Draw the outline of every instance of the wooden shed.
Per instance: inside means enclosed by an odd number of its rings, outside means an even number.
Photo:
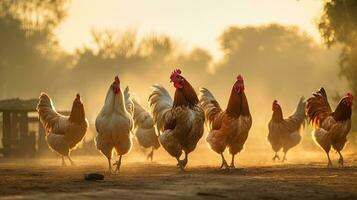
[[[44,132],[42,128],[38,124],[38,119],[36,111],[37,99],[22,100],[17,98],[17,99],[0,100],[0,112],[2,116],[2,137],[1,141],[3,146],[0,150],[4,157],[19,156],[34,156],[38,148],[41,148],[41,142],[36,140],[44,137]],[[29,130],[29,124],[37,124],[37,130]],[[39,146],[35,147],[37,143]]]
[[[23,100],[16,98],[17,99],[0,100],[0,114],[1,118],[0,121],[2,125],[2,136],[1,138],[2,148],[0,148],[0,153],[5,157],[14,157],[21,156],[32,157],[36,155],[40,152],[48,151],[48,147],[45,140],[45,131],[41,123],[39,123],[38,115],[36,109],[38,99],[33,99]],[[67,112],[60,112],[63,113],[69,113]]]

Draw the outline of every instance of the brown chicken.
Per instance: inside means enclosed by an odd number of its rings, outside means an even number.
[[[313,94],[313,96],[307,100],[306,110],[306,114],[310,123],[312,123],[314,129],[313,132],[313,137],[317,145],[319,145],[326,153],[328,160],[328,167],[333,165],[332,164],[329,154],[331,147],[336,150],[340,157],[339,162],[340,166],[343,166],[344,162],[341,152],[345,146],[347,139],[347,135],[351,128],[351,122],[352,108],[354,97],[351,93],[347,93],[347,95],[342,98],[334,111],[333,112],[328,102],[327,95],[323,87],[320,90]]]
[[[302,96],[294,113],[290,116],[284,120],[282,109],[277,100],[274,100],[272,107],[273,114],[268,126],[269,129],[268,140],[272,147],[276,155],[273,158],[273,162],[276,159],[280,159],[278,153],[282,148],[284,155],[282,161],[284,162],[286,159],[286,154],[288,150],[295,146],[299,144],[301,140],[301,132],[303,131],[303,127],[305,118],[305,102]]]
[[[43,124],[46,131],[46,140],[50,148],[54,151],[61,155],[62,159],[62,166],[66,165],[63,157],[67,157],[72,165],[74,165],[74,163],[70,157],[70,151],[72,151],[83,138],[86,132],[88,127],[88,123],[85,117],[85,113],[83,103],[81,102],[79,94],[77,94],[73,104],[71,112],[69,116],[64,116],[60,114],[56,111],[50,98],[46,93],[41,93],[37,107],[37,109],[41,123]]]
[[[178,163],[177,166],[183,171],[188,161],[188,154],[196,148],[197,143],[203,134],[204,128],[204,113],[199,104],[198,98],[195,91],[191,85],[181,74],[181,70],[175,70],[170,77],[171,81],[176,89],[173,102],[166,89],[158,85],[153,86],[153,91],[149,98],[149,101],[155,124],[156,123],[158,130],[162,133],[159,137],[160,142],[163,147],[171,156],[175,157]],[[185,155],[183,160],[179,159],[183,151]]]
[[[222,161],[220,168],[234,168],[234,158],[236,154],[242,151],[250,129],[252,124],[252,118],[250,113],[247,99],[244,90],[245,90],[243,78],[240,74],[232,88],[226,111],[223,111],[214,97],[209,90],[202,88],[200,90],[200,102],[205,113],[205,118],[208,125],[209,132],[206,140],[209,144],[212,150],[221,155]],[[223,153],[228,146],[232,159],[229,167],[224,157]]]

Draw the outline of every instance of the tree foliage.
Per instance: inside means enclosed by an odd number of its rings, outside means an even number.
[[[323,8],[323,12],[319,20],[318,25],[319,30],[322,37],[326,45],[331,46],[335,44],[342,45],[342,50],[340,56],[340,74],[346,78],[348,82],[350,87],[355,95],[357,95],[357,1],[353,0],[329,0],[331,1],[326,1]],[[354,121],[357,121],[356,115],[354,115]],[[356,114],[357,109],[354,109]],[[353,129],[357,128],[355,125]]]
[[[33,87],[39,87],[45,83],[45,78],[54,77],[59,73],[54,73],[57,69],[69,61],[68,56],[61,52],[54,34],[54,29],[64,18],[66,14],[65,5],[67,1],[61,0],[35,0],[31,1],[13,0],[4,0],[0,2],[0,82],[0,96],[7,97],[22,95],[25,96],[32,94]]]

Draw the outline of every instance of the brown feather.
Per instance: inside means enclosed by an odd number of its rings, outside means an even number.
[[[180,106],[186,106],[191,108],[198,104],[199,101],[197,95],[195,91],[191,85],[187,80],[183,78],[184,80],[184,87],[180,89],[176,89],[174,97],[173,108]]]

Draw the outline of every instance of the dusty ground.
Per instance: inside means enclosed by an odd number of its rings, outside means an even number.
[[[324,163],[319,161],[307,163],[296,161],[301,164],[276,164],[270,163],[257,165],[253,164],[242,164],[239,169],[227,171],[218,171],[215,164],[201,165],[192,161],[188,166],[186,173],[180,173],[171,161],[163,164],[141,161],[123,160],[121,175],[114,175],[106,176],[104,181],[87,181],[83,180],[83,174],[89,172],[103,172],[106,168],[105,160],[100,157],[73,157],[77,162],[77,166],[71,167],[59,167],[59,159],[34,159],[18,160],[0,159],[0,199],[60,199],[76,197],[74,199],[137,199],[141,198],[152,199],[284,199],[357,199],[357,163],[353,156],[347,156],[347,167],[343,168],[338,167],[327,169]]]

